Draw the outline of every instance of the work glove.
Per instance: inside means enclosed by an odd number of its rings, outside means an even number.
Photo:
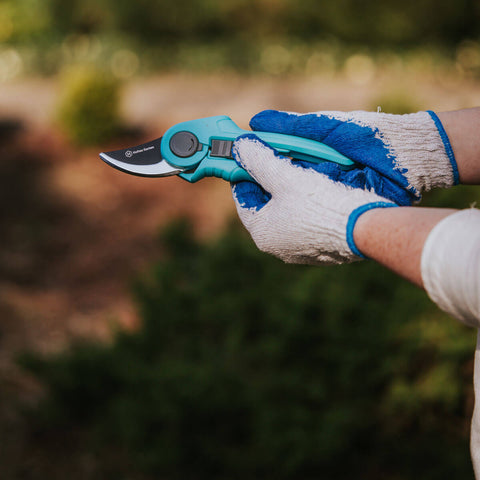
[[[422,192],[427,191],[435,187],[449,187],[458,183],[458,172],[453,151],[446,133],[436,114],[432,111],[401,115],[359,111],[351,112],[323,112],[300,114],[266,110],[253,117],[249,125],[255,131],[267,131],[294,135],[319,141],[335,149],[357,163],[357,167],[347,173],[346,180],[350,185],[374,191],[380,195],[400,205],[409,205],[420,201]],[[335,180],[338,175],[338,167],[329,174]]]
[[[235,159],[250,175],[257,183],[246,181],[238,182],[232,185],[233,195],[240,219],[249,232],[260,250],[274,255],[288,263],[319,264],[335,264],[349,262],[359,259],[363,256],[354,244],[353,231],[356,221],[362,213],[373,208],[390,207],[396,205],[373,192],[362,188],[356,188],[348,183],[348,172],[335,168],[336,164],[325,162],[318,164],[303,162],[295,162],[275,151],[253,134],[248,134],[238,138],[234,143],[232,151]],[[337,180],[331,180],[330,175],[334,171]]]

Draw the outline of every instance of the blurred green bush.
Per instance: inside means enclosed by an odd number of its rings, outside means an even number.
[[[440,2],[433,0],[385,0],[381,3],[373,0],[339,0],[332,2],[281,0],[224,0],[220,3],[209,0],[179,0],[172,2],[157,0],[144,0],[137,2],[120,0],[3,0],[0,14],[7,28],[3,34],[4,40],[19,41],[38,40],[43,35],[56,39],[67,34],[97,34],[103,32],[119,34],[143,43],[162,42],[169,44],[190,40],[249,38],[256,41],[260,38],[286,36],[311,41],[333,37],[342,41],[374,45],[415,45],[419,42],[439,42],[445,44],[456,44],[463,39],[478,36],[480,11],[478,3],[472,0],[458,0],[454,2]]]
[[[163,234],[165,257],[134,287],[144,326],[135,333],[119,333],[111,346],[85,344],[57,357],[26,356],[22,363],[48,387],[49,396],[32,414],[37,426],[37,442],[46,432],[81,433],[111,478],[122,478],[128,465],[128,478],[209,479],[245,478],[278,479],[385,479],[463,479],[472,478],[468,445],[469,418],[472,401],[471,363],[476,334],[438,311],[424,293],[369,261],[330,269],[287,265],[256,250],[249,237],[233,227],[213,244],[197,244],[187,223],[178,223]]]
[[[382,93],[372,101],[368,110],[375,111],[380,106],[381,112],[395,114],[404,114],[418,112],[421,108],[420,102],[412,96],[412,93],[399,89],[395,90],[392,90]]]
[[[306,51],[310,50],[309,56],[344,50],[343,57],[365,48],[372,52],[394,49],[399,52],[412,49],[439,51],[448,59],[459,53],[463,71],[478,74],[478,41],[480,34],[480,6],[475,0],[458,0],[454,2],[440,2],[433,0],[386,0],[382,2],[371,0],[339,0],[330,2],[282,0],[179,0],[175,1],[147,0],[136,2],[129,0],[3,0],[0,4],[0,42],[7,47],[16,46],[26,68],[47,73],[55,72],[58,67],[75,59],[87,59],[102,65],[111,62],[115,52],[127,49],[139,56],[144,70],[159,68],[184,68],[184,57],[195,64],[195,56],[210,52],[216,58],[198,62],[206,69],[225,67],[240,70],[261,70],[263,50],[280,44],[287,47],[295,63],[298,56],[301,64]],[[288,71],[296,71],[291,65]]]
[[[120,82],[103,71],[84,66],[71,67],[64,72],[61,81],[62,93],[57,108],[57,120],[61,128],[73,143],[83,145],[89,145],[107,141],[120,132],[122,124],[120,114]]]

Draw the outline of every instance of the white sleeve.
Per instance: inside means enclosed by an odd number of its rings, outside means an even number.
[[[470,326],[480,327],[480,210],[474,208],[458,212],[447,217],[437,224],[428,236],[422,251],[421,268],[422,277],[426,291],[432,300],[443,310]],[[472,461],[476,479],[480,479],[480,330],[477,336],[477,346],[475,354],[474,376],[475,405],[472,419],[470,445]]]
[[[470,326],[480,328],[480,210],[472,208],[457,212],[445,218],[436,225],[430,233],[423,248],[421,260],[421,273],[425,289],[432,300],[443,310]]]
[[[474,360],[474,386],[475,400],[473,413],[472,417],[470,437],[470,449],[473,467],[476,479],[480,479],[480,329],[477,334],[477,343]]]

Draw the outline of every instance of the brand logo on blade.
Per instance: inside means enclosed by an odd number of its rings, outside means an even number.
[[[125,152],[125,156],[129,158],[136,154],[145,152],[154,149],[154,146],[148,146],[143,148],[135,150],[126,150]]]

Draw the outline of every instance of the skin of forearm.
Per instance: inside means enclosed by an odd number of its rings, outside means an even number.
[[[365,256],[376,261],[415,284],[423,289],[423,283],[421,273],[421,256],[423,247],[428,235],[435,225],[447,216],[457,211],[452,209],[446,209],[411,207],[397,207],[393,208],[380,208],[367,211],[359,217],[354,229],[354,240],[357,247]]]
[[[357,247],[365,256],[378,262],[415,284],[423,288],[423,283],[421,273],[421,257],[424,244],[430,232],[439,221],[457,210],[445,209],[410,207],[396,207],[398,208],[374,209],[366,212],[358,219],[354,229],[354,240]],[[449,138],[456,160],[459,174],[460,182],[464,184],[480,184],[480,107],[455,111],[441,112],[437,114]]]
[[[459,173],[460,182],[464,184],[480,184],[480,107],[475,108],[465,109],[456,111],[442,112],[437,114],[449,138],[456,160]]]

